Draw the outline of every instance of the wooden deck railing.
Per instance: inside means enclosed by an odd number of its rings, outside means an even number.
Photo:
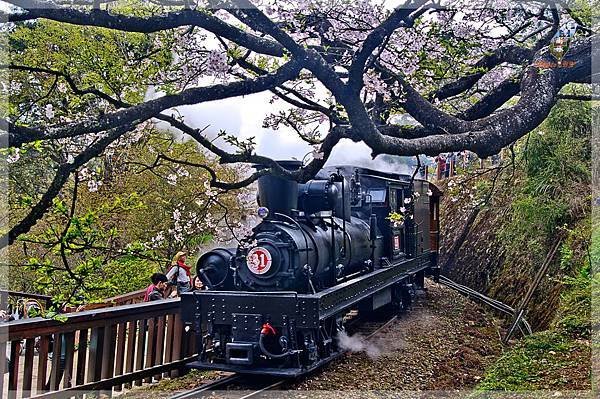
[[[119,306],[143,302],[146,292],[146,288],[140,290],[131,292],[124,294],[108,298],[104,300],[104,303],[108,305]]]
[[[107,306],[119,306],[137,303],[143,302],[145,297],[146,292],[146,288],[139,290],[116,296],[104,299],[103,303]],[[174,287],[169,286],[164,292],[164,296],[169,297]]]
[[[9,353],[9,362],[0,361],[0,386],[0,392],[3,398],[50,397],[70,397],[84,392],[99,391],[108,394],[122,389],[123,385],[137,385],[167,376],[176,376],[186,362],[192,359],[195,352],[195,342],[193,333],[185,330],[180,315],[179,298],[161,301],[128,305],[67,314],[66,321],[61,321],[38,318],[24,319],[0,325],[0,353]],[[7,380],[4,366],[8,366]]]
[[[33,299],[38,301],[47,309],[51,306],[52,302],[52,298],[50,296],[37,294],[33,293],[28,293],[17,291],[12,291],[0,290],[0,309],[7,309],[9,302],[9,298],[16,299],[16,298],[27,299]]]

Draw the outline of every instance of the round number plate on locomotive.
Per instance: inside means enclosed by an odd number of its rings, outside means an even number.
[[[246,262],[248,267],[251,272],[255,274],[260,275],[267,273],[271,267],[272,263],[272,257],[270,252],[266,249],[262,247],[255,247],[249,251]]]

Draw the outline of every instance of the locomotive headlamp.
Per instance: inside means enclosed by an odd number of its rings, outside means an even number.
[[[257,211],[257,215],[262,219],[266,218],[269,214],[269,212],[268,208],[264,207],[259,207]]]

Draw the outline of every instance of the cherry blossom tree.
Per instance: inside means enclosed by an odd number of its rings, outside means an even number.
[[[249,0],[115,2],[103,0],[7,0],[12,9],[3,15],[8,33],[53,20],[52,29],[86,29],[90,40],[111,40],[117,45],[101,54],[83,56],[91,65],[72,65],[63,48],[44,48],[49,59],[30,57],[30,48],[44,43],[25,43],[14,37],[9,49],[16,54],[2,68],[10,72],[9,83],[2,88],[16,104],[5,113],[3,141],[8,144],[8,155],[13,158],[39,143],[59,143],[69,154],[57,161],[46,190],[4,236],[3,245],[10,244],[37,223],[73,173],[117,143],[126,143],[147,124],[160,121],[190,137],[222,164],[250,163],[265,166],[237,181],[221,181],[211,167],[196,165],[211,174],[210,185],[217,191],[245,187],[266,172],[304,181],[312,177],[326,162],[335,146],[343,139],[366,143],[373,154],[428,155],[468,149],[483,157],[495,154],[539,125],[560,98],[565,85],[592,84],[592,59],[598,56],[599,37],[591,26],[591,7],[580,1],[408,0],[394,8],[381,1],[331,0],[327,1]],[[209,138],[200,126],[192,125],[173,110],[180,106],[203,103],[268,91],[288,108],[265,117],[265,127],[285,128],[316,148],[299,171],[286,171],[272,159],[256,154],[254,139],[241,139],[233,132],[222,132],[219,142]],[[419,123],[415,128],[392,124],[393,116],[407,113]],[[146,97],[144,88],[151,87],[159,96]],[[554,40],[566,31],[570,34],[561,41]],[[106,71],[96,68],[105,63]]]
[[[17,245],[11,246],[7,257],[11,289],[52,295],[54,303],[61,309],[64,304],[78,305],[141,289],[147,286],[149,277],[153,272],[165,272],[171,267],[171,260],[177,251],[186,250],[190,255],[190,264],[194,261],[200,248],[218,241],[228,243],[232,229],[235,233],[248,211],[240,196],[249,190],[239,190],[223,193],[209,186],[210,175],[195,164],[211,167],[220,178],[236,180],[245,173],[228,165],[219,165],[216,161],[197,151],[192,141],[180,142],[167,131],[148,132],[136,143],[123,148],[109,147],[102,156],[94,159],[78,170],[53,201],[49,210],[28,233],[19,236]],[[35,174],[36,168],[32,170],[24,167],[45,152],[40,149],[27,152],[11,165],[10,181]],[[26,202],[28,189],[11,185],[12,202]],[[19,215],[29,207],[11,203],[11,211]]]

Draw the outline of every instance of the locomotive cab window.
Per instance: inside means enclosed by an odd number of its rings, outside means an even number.
[[[373,190],[368,190],[367,193],[366,201],[365,202],[381,203],[385,202],[386,198],[386,190],[382,189],[377,189]]]

